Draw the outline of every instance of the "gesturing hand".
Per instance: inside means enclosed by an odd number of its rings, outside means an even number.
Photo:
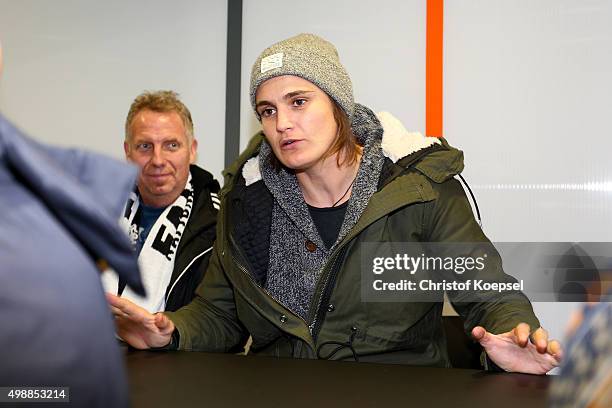
[[[501,368],[507,371],[534,374],[544,374],[560,364],[562,356],[562,348],[557,340],[548,340],[548,334],[544,329],[539,328],[531,334],[529,325],[525,323],[520,323],[512,331],[496,335],[488,332],[481,326],[473,327],[472,335],[484,349],[491,360]]]
[[[170,343],[172,333],[175,327],[173,322],[166,316],[162,313],[152,314],[143,308],[125,299],[106,292],[107,299],[111,307],[111,310],[115,318],[117,333],[122,339],[132,346],[138,349],[145,349],[153,347],[162,347]]]

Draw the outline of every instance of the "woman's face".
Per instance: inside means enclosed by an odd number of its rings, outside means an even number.
[[[333,113],[333,103],[329,96],[314,84],[300,77],[288,75],[271,78],[260,85],[256,94],[256,110],[261,117],[264,133],[268,142],[271,146],[275,155],[284,166],[295,170],[308,171],[321,162],[326,153],[330,150],[337,136],[337,126]],[[335,160],[335,157],[329,158]]]

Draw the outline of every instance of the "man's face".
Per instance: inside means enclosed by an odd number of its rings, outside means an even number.
[[[143,110],[135,115],[130,125],[131,133],[131,139],[126,140],[124,147],[126,158],[139,166],[141,170],[138,180],[138,188],[144,204],[155,207],[163,207],[173,203],[185,187],[189,172],[189,165],[195,161],[197,146],[197,140],[189,142],[184,125],[178,113],[174,112],[156,112],[149,110]]]

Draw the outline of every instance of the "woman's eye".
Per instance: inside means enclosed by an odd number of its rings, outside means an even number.
[[[271,108],[265,108],[260,112],[260,116],[263,117],[268,117],[272,116],[275,112],[275,109]]]
[[[306,99],[300,98],[293,100],[293,104],[296,106],[301,106],[305,104],[306,103]]]

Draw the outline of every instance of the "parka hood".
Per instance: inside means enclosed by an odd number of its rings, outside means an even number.
[[[387,112],[380,112],[377,116],[384,130],[382,142],[383,154],[392,161],[404,167],[413,166],[434,182],[441,183],[460,173],[464,169],[463,158],[463,152],[450,146],[444,138],[426,137],[418,132],[409,132],[397,118]]]

